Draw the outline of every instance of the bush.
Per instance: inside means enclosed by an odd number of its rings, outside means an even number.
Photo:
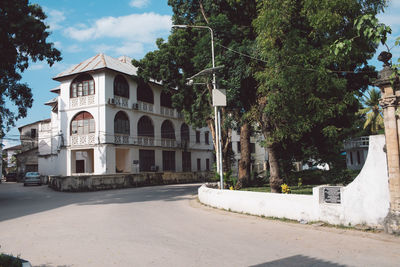
[[[1,252],[0,257],[0,267],[22,267],[22,260],[17,257],[14,257],[10,255],[2,254]]]
[[[298,185],[300,177],[303,185],[309,185],[332,184],[339,184],[346,185],[352,182],[360,172],[359,170],[339,169],[328,170],[330,171],[318,170],[306,170],[298,172],[290,172],[284,179],[287,184],[292,186],[294,185]]]

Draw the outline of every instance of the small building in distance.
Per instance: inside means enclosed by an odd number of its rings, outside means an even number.
[[[355,170],[361,170],[366,160],[368,153],[369,140],[369,136],[364,136],[360,137],[347,140],[344,143],[344,149],[346,153],[346,164],[348,169]]]
[[[18,145],[10,147],[4,149],[3,152],[3,158],[6,164],[4,165],[3,166],[5,173],[16,172],[17,170],[17,165],[16,154],[20,153],[22,147],[21,145]]]

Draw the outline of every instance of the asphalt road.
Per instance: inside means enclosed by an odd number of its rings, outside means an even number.
[[[272,220],[232,213],[203,206],[196,200],[197,185],[176,185],[81,193],[67,193],[55,192],[45,186],[29,187],[14,183],[1,183],[0,188],[0,252],[16,255],[28,260],[35,266],[232,266],[400,266],[400,238],[380,233],[374,233],[298,224]]]

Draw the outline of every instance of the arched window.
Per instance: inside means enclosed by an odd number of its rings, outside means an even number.
[[[129,98],[129,87],[128,83],[125,78],[121,75],[117,75],[114,80],[114,94],[115,96],[119,96],[127,98]]]
[[[138,84],[137,93],[137,100],[149,103],[154,104],[154,99],[153,92],[151,88],[147,83],[143,82],[139,82]]]
[[[143,116],[139,119],[137,128],[138,130],[138,136],[154,137],[154,127],[151,119],[147,116]]]
[[[95,121],[93,117],[90,113],[84,111],[79,113],[72,119],[71,124],[71,135],[77,134],[82,135],[92,133],[96,132],[95,131]]]
[[[187,143],[190,139],[190,135],[189,128],[187,124],[183,123],[181,126],[180,133],[181,131],[181,140],[183,141],[187,141]]]
[[[175,133],[173,125],[171,121],[167,120],[166,120],[162,123],[161,128],[161,137],[164,138],[171,139],[175,139]]]
[[[130,134],[130,126],[129,119],[125,112],[121,111],[120,111],[115,115],[114,122],[114,133],[119,134]]]
[[[95,94],[95,86],[94,81],[91,75],[87,74],[81,74],[72,81],[70,88],[70,97],[73,98],[83,96],[91,95]]]
[[[160,101],[160,105],[164,107],[172,108],[172,104],[171,93],[163,91],[161,92]]]

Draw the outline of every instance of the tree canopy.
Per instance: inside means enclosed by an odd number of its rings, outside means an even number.
[[[351,128],[359,107],[358,98],[368,87],[376,73],[374,67],[368,65],[367,61],[375,54],[377,44],[371,36],[365,35],[353,38],[347,53],[332,53],[332,47],[337,40],[350,39],[357,35],[357,20],[367,14],[374,18],[378,12],[384,10],[385,0],[348,0],[344,1],[288,0],[278,1],[266,0],[260,2],[258,19],[254,21],[257,32],[257,42],[260,55],[265,62],[264,68],[256,74],[260,85],[258,89],[259,96],[264,98],[263,105],[260,105],[262,114],[266,114],[261,122],[268,136],[268,143],[279,145],[282,151],[290,152],[292,158],[302,159],[311,158],[331,162],[332,156],[340,154],[341,141],[349,133],[345,129]]]
[[[30,59],[33,62],[46,60],[51,67],[56,61],[61,61],[61,53],[55,48],[53,44],[46,40],[49,35],[48,28],[44,23],[46,16],[39,5],[35,4],[30,4],[28,0],[2,0],[0,3],[0,69],[0,137],[4,134],[4,129],[15,125],[15,121],[27,115],[27,109],[31,107],[33,100],[31,90],[27,84],[20,83],[21,78],[21,73],[28,68]],[[7,98],[17,107],[17,113],[15,114],[6,103]]]

